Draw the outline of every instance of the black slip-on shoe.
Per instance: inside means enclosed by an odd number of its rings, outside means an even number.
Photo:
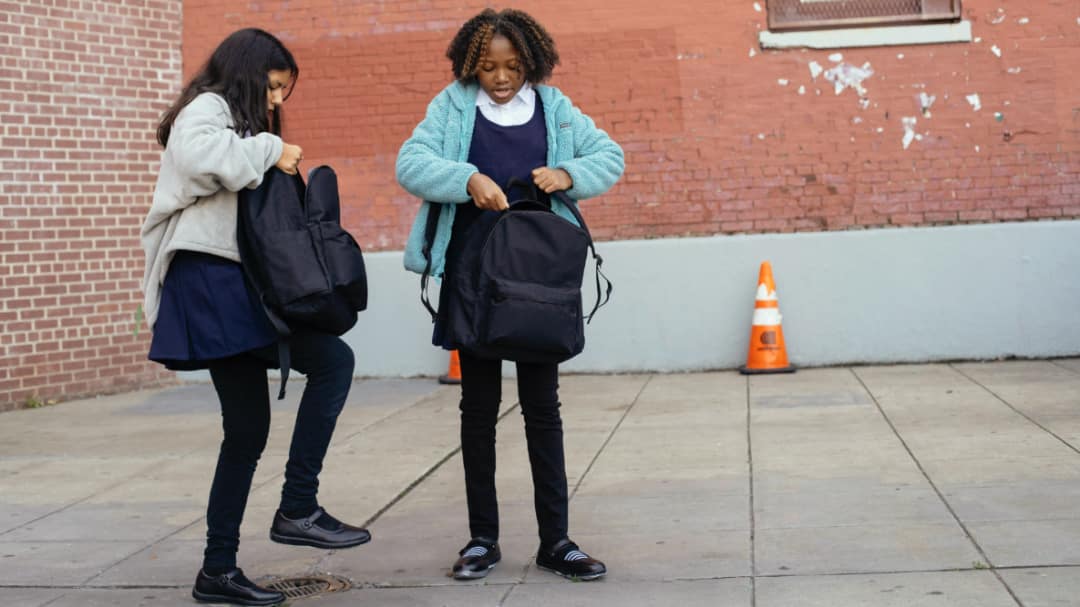
[[[463,580],[477,579],[486,577],[489,573],[501,559],[501,553],[497,542],[486,538],[478,537],[473,539],[459,552],[460,558],[453,564],[452,573],[454,579]]]
[[[581,551],[577,545],[568,539],[563,539],[547,550],[542,545],[537,555],[536,562],[538,567],[573,580],[590,581],[604,576],[607,572],[606,567],[603,562],[593,558]]]
[[[372,538],[368,530],[348,525],[330,517],[334,524],[334,529],[317,524],[318,519],[326,513],[321,507],[309,516],[299,519],[291,519],[284,516],[280,510],[276,512],[270,532],[270,539],[275,542],[284,544],[308,546],[326,549],[342,549],[366,543]]]
[[[191,594],[198,602],[217,603],[223,603],[252,606],[271,606],[284,602],[286,597],[283,593],[259,587],[247,578],[241,569],[237,568],[224,574],[211,576],[200,570]]]

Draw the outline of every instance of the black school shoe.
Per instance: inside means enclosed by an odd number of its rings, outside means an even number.
[[[478,537],[473,539],[459,552],[460,558],[453,564],[452,573],[454,579],[463,580],[477,579],[486,577],[489,573],[501,559],[501,553],[497,542],[486,538]]]
[[[192,593],[193,597],[199,602],[220,603],[255,606],[265,606],[276,605],[283,602],[286,598],[283,593],[263,588],[256,585],[245,576],[241,569],[237,568],[224,574],[213,576],[207,575],[203,570],[199,571]]]
[[[594,580],[603,576],[607,573],[606,566],[600,561],[589,556],[580,550],[578,546],[568,539],[563,539],[547,550],[542,545],[536,557],[536,564],[540,568],[573,580],[587,581]]]
[[[325,512],[320,506],[309,516],[299,519],[290,519],[283,515],[280,510],[276,512],[270,532],[270,539],[275,542],[284,544],[308,546],[326,549],[338,549],[351,547],[366,543],[371,540],[371,535],[367,530],[349,525],[335,519]],[[323,515],[327,516],[322,525],[317,522]]]

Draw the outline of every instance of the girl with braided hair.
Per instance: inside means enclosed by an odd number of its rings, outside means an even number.
[[[430,262],[430,274],[447,278],[460,271],[456,264],[477,241],[466,234],[489,228],[508,204],[506,185],[512,177],[534,183],[555,213],[576,225],[572,212],[550,193],[562,190],[573,201],[600,195],[613,186],[624,170],[623,151],[558,89],[543,84],[560,60],[550,34],[527,13],[510,9],[497,12],[488,8],[463,24],[446,51],[456,79],[432,100],[425,116],[399,151],[396,168],[399,184],[423,200],[405,250],[405,266],[410,270],[422,274]],[[525,424],[540,542],[537,566],[572,579],[593,580],[606,574],[606,565],[582,552],[568,537],[568,497],[558,385],[558,364],[517,362],[518,396]],[[501,397],[501,360],[489,360],[462,348],[460,352],[462,397],[460,402],[462,453],[471,538],[451,569],[455,579],[484,578],[501,558],[495,479],[495,431]],[[449,349],[456,347],[445,336],[445,311],[457,305],[451,289],[442,288],[433,344]],[[439,213],[430,249],[425,253],[425,234],[429,213]]]

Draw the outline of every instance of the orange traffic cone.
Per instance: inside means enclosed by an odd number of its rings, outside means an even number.
[[[789,364],[781,324],[781,316],[770,262],[766,261],[761,264],[753,316],[747,364],[739,369],[742,374],[792,373],[796,369]]]
[[[450,353],[449,366],[447,374],[439,377],[438,382],[442,384],[456,385],[461,383],[461,375],[459,355],[457,350],[452,350]]]

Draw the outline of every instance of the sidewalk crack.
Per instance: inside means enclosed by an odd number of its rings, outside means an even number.
[[[932,480],[921,462],[905,439],[901,435],[893,421],[888,415],[872,391],[854,368],[850,367],[848,369],[862,387],[911,459],[919,471],[945,507],[996,578],[1019,607],[1025,607],[1021,601],[994,565],[983,548],[946,498],[936,483]]]
[[[1070,443],[1064,438],[1013,405],[991,389],[963,371],[950,364],[948,366],[954,371],[985,391],[1020,416],[1029,422],[1055,438],[1071,450],[1080,455],[1080,449]]]

